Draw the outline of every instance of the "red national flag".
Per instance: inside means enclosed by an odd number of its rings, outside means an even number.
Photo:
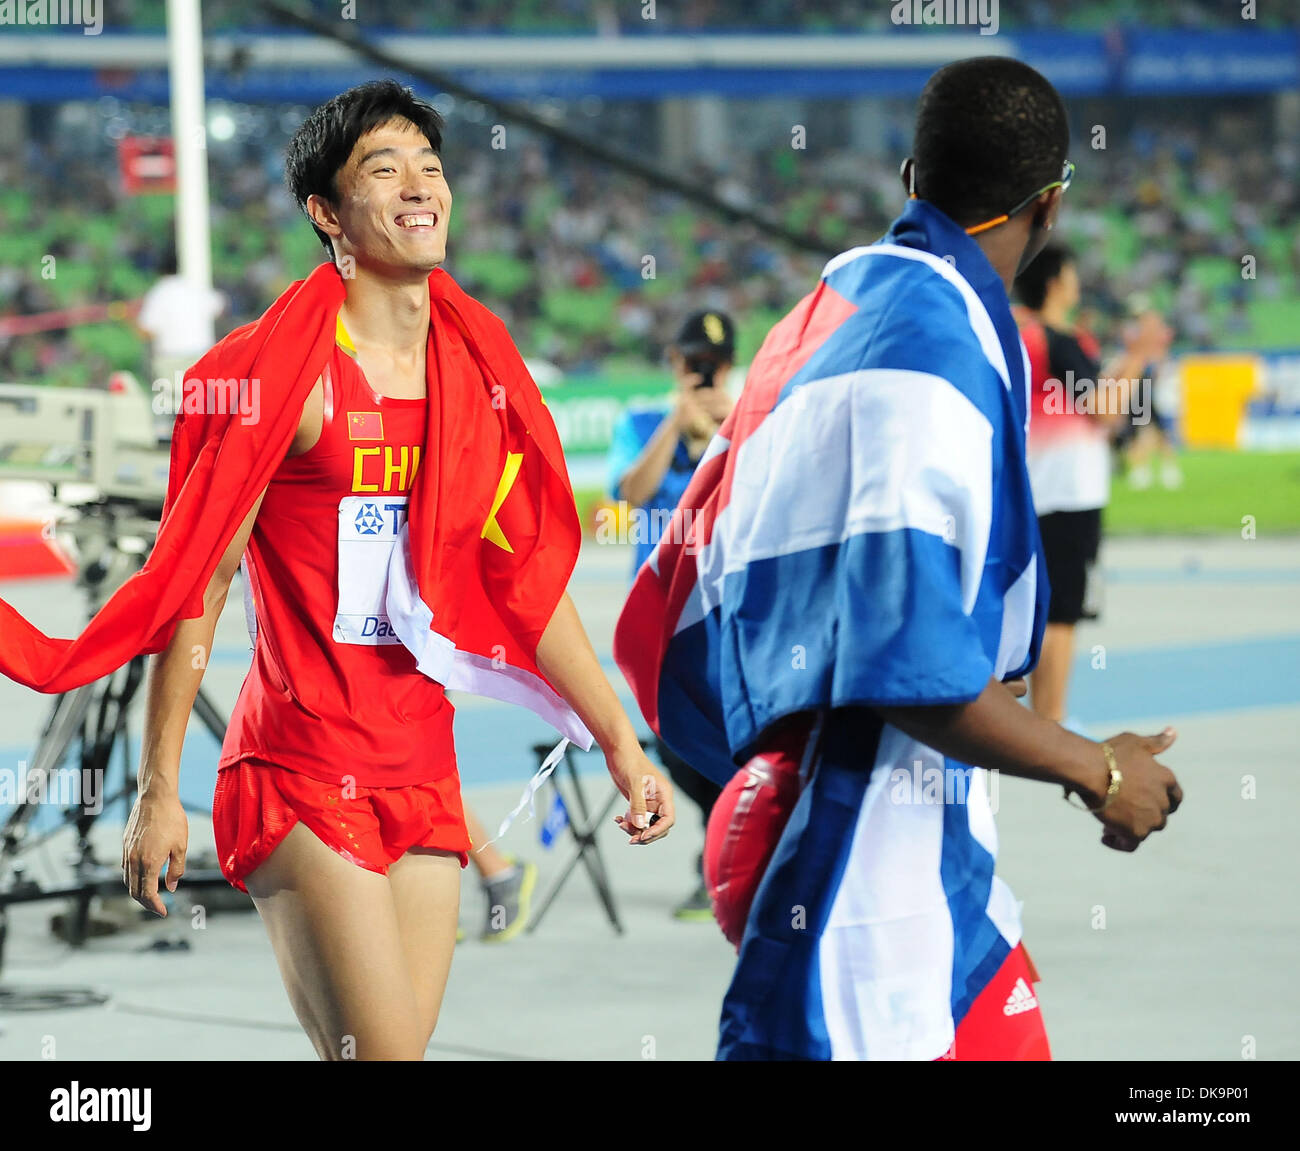
[[[348,412],[348,431],[350,440],[383,440],[382,412]]]
[[[503,323],[438,268],[429,277],[431,312],[429,355],[431,425],[410,500],[409,543],[414,586],[430,620],[424,645],[442,657],[439,682],[526,705],[587,748],[592,735],[536,668],[536,646],[567,586],[580,546],[581,529],[556,427]],[[140,652],[158,652],[168,643],[179,620],[202,616],[206,586],[236,531],[288,452],[306,399],[335,345],[337,313],[347,293],[337,267],[324,262],[306,279],[292,284],[259,320],[233,331],[188,371],[187,378],[262,378],[262,419],[249,423],[222,411],[180,415],[173,437],[168,494],[154,549],[141,571],[125,581],[75,640],[47,636],[0,599],[0,673],[45,693],[63,692],[106,676]],[[377,422],[380,413],[350,413]]]

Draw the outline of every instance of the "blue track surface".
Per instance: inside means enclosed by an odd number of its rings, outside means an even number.
[[[1106,649],[1104,668],[1092,666],[1097,657],[1090,648],[1079,652],[1071,685],[1071,713],[1087,725],[1118,726],[1141,717],[1174,720],[1179,716],[1300,703],[1300,636],[1282,636],[1247,641],[1129,650]],[[528,750],[534,742],[553,744],[557,737],[548,726],[522,709],[494,704],[463,707],[456,713],[456,740],[463,783],[468,788],[525,781],[537,765]],[[203,734],[193,734],[186,746],[181,775],[182,800],[188,804],[210,808],[218,755],[217,743]],[[247,661],[247,650],[232,648],[215,650],[214,663]],[[5,747],[0,749],[4,762],[20,761],[31,754],[31,748]],[[580,757],[585,771],[603,772],[603,759],[596,751]],[[45,809],[32,826],[41,826],[56,813]],[[618,680],[612,660],[602,660],[608,674]],[[623,704],[635,715],[633,700],[624,692]],[[131,763],[138,763],[138,749],[132,740]]]

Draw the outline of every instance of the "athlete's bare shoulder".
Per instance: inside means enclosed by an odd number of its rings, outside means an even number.
[[[289,451],[289,456],[298,456],[308,451],[318,442],[323,428],[324,406],[323,380],[319,376],[304,403],[300,421]]]

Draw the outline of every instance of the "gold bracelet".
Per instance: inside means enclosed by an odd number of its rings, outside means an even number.
[[[1105,810],[1115,798],[1122,783],[1122,775],[1119,769],[1114,751],[1110,744],[1103,742],[1101,747],[1109,773],[1108,786],[1102,801],[1098,807],[1089,807],[1085,804],[1074,802],[1071,791],[1068,785],[1064,788],[1065,798],[1072,806],[1090,813],[1097,814]]]

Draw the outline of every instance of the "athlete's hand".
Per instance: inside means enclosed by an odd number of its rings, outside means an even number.
[[[1158,312],[1148,310],[1135,320],[1124,332],[1126,350],[1140,357],[1147,363],[1159,361],[1168,351],[1172,340],[1172,330]]]
[[[714,424],[720,426],[730,414],[735,402],[726,390],[717,386],[709,388],[698,389],[692,396]]]
[[[684,390],[679,394],[674,411],[674,417],[680,434],[702,438],[711,438],[725,418],[728,411],[715,416],[713,409],[718,406],[717,396],[710,396],[716,389],[694,389],[701,378],[697,373],[684,378],[690,385],[690,390]]]
[[[1122,781],[1115,797],[1105,811],[1096,815],[1106,828],[1102,837],[1103,846],[1131,853],[1150,834],[1165,827],[1169,815],[1176,811],[1183,798],[1181,789],[1172,771],[1156,761],[1155,756],[1169,748],[1177,738],[1173,728],[1167,728],[1160,735],[1145,737],[1126,732],[1107,740],[1113,750]]]
[[[674,824],[673,788],[659,769],[653,765],[639,745],[634,745],[625,752],[614,751],[606,755],[608,769],[620,791],[630,801],[627,814],[615,818],[616,824],[630,836],[630,844],[641,844],[653,842],[664,837]]]
[[[167,917],[166,908],[159,894],[160,879],[165,864],[167,890],[174,892],[184,871],[188,839],[188,821],[179,799],[176,795],[162,796],[147,792],[138,796],[127,824],[123,844],[122,867],[124,882],[132,898],[160,916]]]

